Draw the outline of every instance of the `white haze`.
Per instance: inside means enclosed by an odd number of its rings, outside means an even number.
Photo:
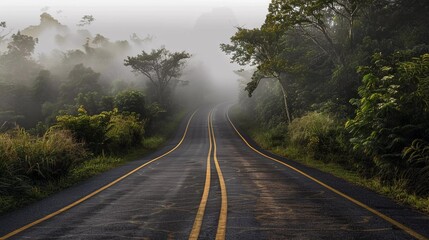
[[[130,35],[135,32],[142,37],[149,35],[154,36],[154,40],[149,44],[143,45],[140,50],[149,50],[164,45],[168,49],[176,51],[185,50],[193,54],[192,64],[204,67],[207,71],[208,78],[214,81],[212,86],[223,90],[234,91],[237,87],[237,76],[232,72],[240,67],[230,63],[229,57],[219,50],[219,44],[229,42],[229,38],[235,31],[235,27],[240,26],[251,28],[260,26],[264,22],[269,0],[232,0],[226,1],[204,0],[143,0],[139,1],[127,0],[30,0],[0,0],[0,20],[8,22],[8,29],[19,30],[31,25],[38,25],[40,20],[40,14],[45,11],[73,30],[77,29],[76,25],[83,15],[93,15],[96,20],[90,26],[86,27],[93,34],[99,33],[112,40],[128,40]],[[48,52],[55,48],[54,40],[42,37],[36,50],[38,54],[42,52]]]

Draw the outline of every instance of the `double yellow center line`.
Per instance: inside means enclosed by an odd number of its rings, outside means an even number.
[[[211,155],[213,150],[213,157],[215,166],[219,180],[220,187],[221,191],[221,207],[219,217],[217,230],[216,235],[216,240],[221,240],[225,239],[227,216],[227,197],[226,186],[222,172],[217,157],[217,147],[212,118],[215,108],[209,112],[208,117],[208,125],[209,147],[207,158],[206,177],[205,184],[202,197],[197,213],[189,239],[194,240],[198,239],[201,229],[202,224],[204,217],[205,210],[207,203],[210,189],[211,169]]]

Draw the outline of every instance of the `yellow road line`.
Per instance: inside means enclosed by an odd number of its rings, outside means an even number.
[[[26,225],[7,234],[1,237],[0,238],[1,240],[5,240],[27,229],[32,227],[53,217],[72,208],[81,203],[112,186],[144,167],[164,157],[177,149],[181,145],[185,138],[189,128],[190,123],[194,116],[198,110],[196,110],[190,117],[188,121],[183,135],[181,139],[177,145],[173,148],[167,152],[143,164],[131,171],[108,184],[72,203],[60,209],[33,222]]]
[[[216,139],[215,135],[212,120],[212,116],[210,119],[210,125],[212,133],[213,142],[214,148],[214,161],[216,168],[220,184],[221,194],[221,207],[216,235],[216,240],[224,240],[225,238],[226,231],[227,215],[227,197],[226,186],[222,172],[217,158],[217,150]]]
[[[268,159],[272,160],[281,164],[295,171],[317,183],[322,186],[339,195],[359,206],[378,216],[388,222],[392,224],[401,229],[413,237],[420,240],[427,240],[429,239],[408,227],[395,220],[380,212],[359,201],[336,189],[307,174],[296,168],[277,159],[270,157],[251,146],[238,130],[232,122],[229,116],[229,108],[227,111],[227,118],[231,125],[239,136],[249,148]]]
[[[193,226],[191,233],[189,237],[190,240],[197,240],[201,229],[202,222],[203,220],[209,194],[210,187],[211,171],[211,166],[210,168],[211,163],[210,158],[211,160],[212,145],[212,141],[210,125],[210,120],[213,110],[211,110],[208,115],[207,124],[209,140],[209,149],[207,157],[206,178],[202,197]]]

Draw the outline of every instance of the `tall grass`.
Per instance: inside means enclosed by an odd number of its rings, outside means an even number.
[[[76,142],[69,131],[52,129],[48,131],[41,137],[32,136],[22,128],[16,128],[6,133],[0,134],[0,193],[9,193],[18,191],[25,191],[33,181],[48,180],[56,179],[69,172],[72,166],[84,160],[88,155],[80,143]]]
[[[403,154],[403,158],[407,160],[408,167],[405,173],[405,177],[408,181],[407,182],[407,187],[414,190],[415,193],[424,196],[429,197],[429,143],[419,139],[414,141],[410,146],[404,149]]]
[[[310,112],[302,117],[294,119],[288,127],[290,140],[295,143],[300,144],[308,144],[314,141],[318,141],[314,139],[326,135],[336,127],[335,121],[332,117],[325,113],[314,112]]]

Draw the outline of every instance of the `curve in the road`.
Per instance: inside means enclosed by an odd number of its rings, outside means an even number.
[[[248,147],[255,152],[264,157],[268,159],[276,162],[281,164],[298,173],[313,181],[331,191],[361,207],[376,215],[381,218],[409,234],[411,236],[417,239],[422,240],[429,240],[426,237],[418,233],[412,229],[399,222],[380,212],[359,201],[336,189],[311,176],[300,170],[284,162],[269,156],[261,152],[255,148],[246,140],[233,123],[229,116],[229,108],[226,112],[226,116],[229,122],[237,134]]]
[[[141,165],[122,176],[102,187],[85,196],[74,202],[56,211],[37,220],[30,223],[7,234],[1,237],[0,238],[1,240],[5,240],[23,231],[43,222],[51,218],[72,208],[87,200],[101,192],[109,188],[131,175],[139,170],[156,161],[168,155],[173,152],[181,145],[185,138],[187,134],[191,121],[196,113],[197,113],[198,109],[193,112],[188,121],[182,137],[176,146],[165,153]]]

